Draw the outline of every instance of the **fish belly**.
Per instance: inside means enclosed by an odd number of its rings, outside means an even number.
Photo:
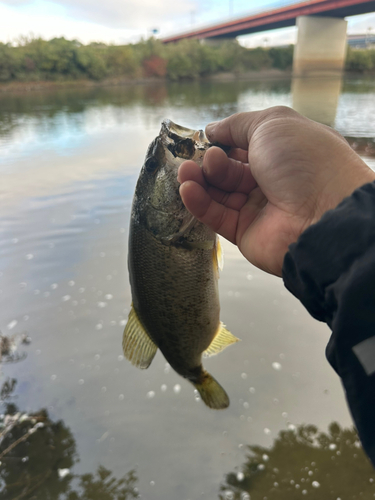
[[[201,354],[209,346],[219,327],[219,315],[220,311],[217,282],[213,262],[213,250],[201,249],[188,250],[184,248],[164,244],[148,231],[137,224],[133,224],[129,240],[129,254],[128,259],[134,309],[150,337],[160,349],[171,366],[181,375],[186,377],[201,364]]]

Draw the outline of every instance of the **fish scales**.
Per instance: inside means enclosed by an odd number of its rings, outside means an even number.
[[[129,266],[132,270],[132,278],[133,304],[151,338],[162,351],[170,365],[183,376],[188,376],[189,370],[196,367],[203,351],[207,349],[216,333],[219,321],[219,303],[212,259],[212,250],[197,249],[187,250],[162,244],[149,232],[143,229],[136,229],[133,234],[129,256]],[[205,335],[198,335],[203,331]]]
[[[175,371],[187,379],[196,387],[207,406],[217,409],[229,406],[229,399],[225,391],[211,375],[203,369],[201,360],[203,352],[211,356],[237,340],[220,321],[220,309],[217,278],[221,250],[216,234],[189,214],[181,200],[177,178],[178,167],[185,159],[192,159],[201,166],[204,154],[211,145],[207,140],[203,132],[187,129],[168,121],[164,121],[158,136],[150,145],[138,179],[133,202],[130,226],[128,264],[133,303],[123,337],[124,354],[133,364],[141,368],[148,368],[158,348]]]

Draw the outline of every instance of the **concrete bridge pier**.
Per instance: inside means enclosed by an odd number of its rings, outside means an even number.
[[[339,18],[315,16],[301,16],[297,18],[298,35],[297,42],[294,50],[293,69],[293,75],[298,77],[309,76],[332,76],[341,74],[344,66],[346,51],[346,34],[347,22],[343,19]]]

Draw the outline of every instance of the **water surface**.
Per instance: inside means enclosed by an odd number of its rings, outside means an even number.
[[[148,144],[157,134],[164,117],[193,128],[204,128],[205,124],[239,111],[255,110],[275,105],[302,106],[310,117],[335,126],[371,166],[375,166],[375,88],[372,82],[357,79],[338,84],[274,82],[197,83],[5,94],[0,96],[0,299],[0,331],[7,336],[26,334],[31,343],[18,346],[17,352],[26,356],[17,363],[3,363],[1,383],[9,382],[9,391],[2,394],[4,412],[9,404],[23,413],[46,411],[43,418],[53,424],[32,434],[29,448],[23,441],[0,466],[0,493],[10,470],[30,479],[26,498],[64,498],[69,490],[83,495],[82,475],[90,472],[94,491],[107,482],[103,467],[118,480],[125,476],[126,497],[119,497],[120,485],[108,498],[129,498],[194,500],[201,498],[271,499],[276,498],[373,498],[375,476],[356,438],[339,380],[323,355],[330,335],[328,327],[313,320],[295,298],[286,291],[281,281],[252,267],[230,243],[224,241],[225,265],[219,281],[223,321],[242,341],[204,363],[227,391],[232,402],[228,411],[210,411],[197,399],[191,385],[171,371],[159,352],[148,370],[139,371],[122,358],[121,340],[131,301],[127,269],[127,241],[132,195]],[[55,453],[46,461],[45,429],[53,433]],[[249,446],[255,447],[249,459]]]

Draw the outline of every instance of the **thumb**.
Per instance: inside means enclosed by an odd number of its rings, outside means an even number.
[[[206,136],[213,144],[217,143],[244,150],[248,150],[249,143],[252,136],[257,129],[266,122],[275,118],[282,119],[301,117],[299,114],[290,108],[283,106],[277,106],[259,111],[238,113],[226,118],[221,121],[208,124],[206,128]]]
[[[259,122],[262,112],[245,112],[235,114],[220,121],[208,124],[206,128],[206,136],[213,144],[218,143],[232,147],[247,150],[249,145],[250,138],[252,134],[255,123]]]

